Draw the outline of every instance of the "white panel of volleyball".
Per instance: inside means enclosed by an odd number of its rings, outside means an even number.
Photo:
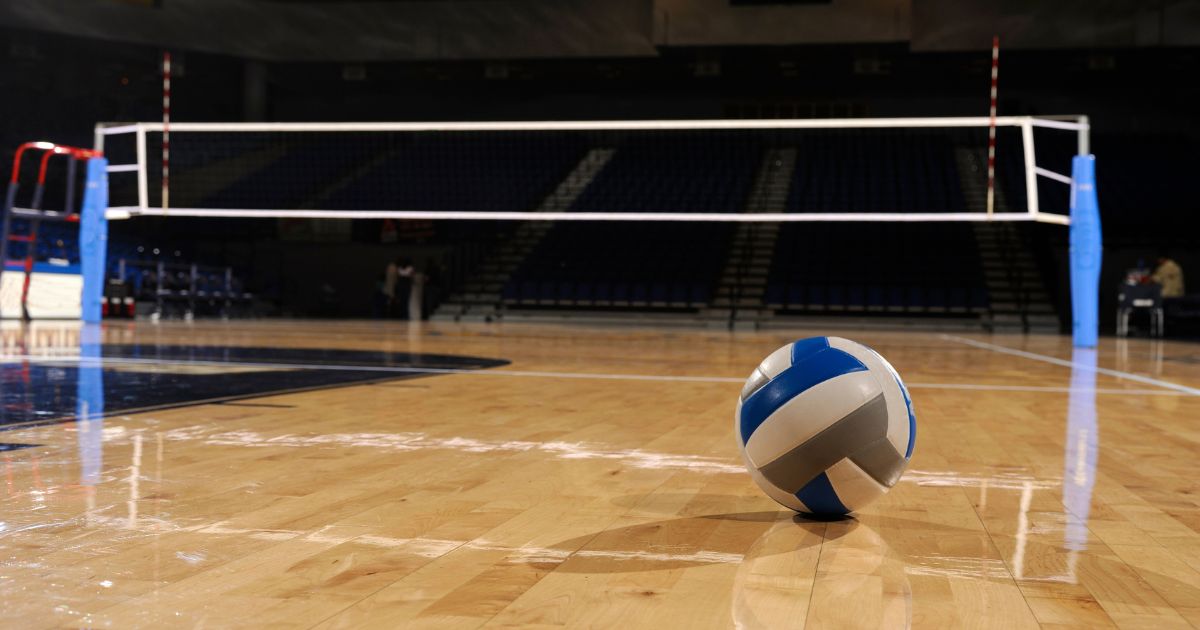
[[[1085,116],[1046,117],[1006,116],[993,119],[986,117],[877,118],[845,119],[572,121],[510,122],[238,123],[171,123],[173,156],[182,157],[182,139],[196,133],[234,138],[265,134],[343,134],[349,142],[379,134],[597,133],[703,132],[786,132],[800,130],[865,130],[978,129],[984,133],[990,124],[1019,131],[1025,210],[1013,212],[975,211],[903,212],[863,212],[850,207],[833,212],[679,212],[493,211],[468,208],[450,210],[413,207],[336,208],[303,207],[195,207],[166,204],[166,188],[156,201],[151,181],[157,175],[151,142],[165,131],[163,122],[96,125],[95,146],[110,155],[109,171],[113,190],[129,189],[128,203],[112,205],[108,213],[110,219],[165,215],[187,217],[343,219],[444,219],[471,220],[798,222],[825,221],[915,222],[936,221],[1030,221],[1068,225],[1071,219],[1065,214],[1041,211],[1038,178],[1070,184],[1072,175],[1038,164],[1034,129],[1076,133],[1079,155],[1088,153],[1089,124]],[[172,186],[177,179],[178,167],[172,166]],[[1070,165],[1052,165],[1065,171]],[[472,186],[468,176],[462,186]]]

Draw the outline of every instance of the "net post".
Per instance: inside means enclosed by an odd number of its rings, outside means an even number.
[[[993,219],[995,199],[995,158],[998,79],[999,37],[994,35],[992,45],[990,99],[988,134],[987,183],[986,211],[989,220]]]
[[[171,55],[169,51],[164,51],[162,68],[163,82],[163,100],[162,105],[163,121],[161,151],[162,166],[161,183],[161,202],[164,212],[169,208],[169,155],[170,121],[171,68]]]
[[[104,130],[106,126],[102,123],[98,123],[94,126],[93,145],[93,150],[102,154],[104,149],[105,139],[105,135]]]
[[[146,129],[144,124],[138,124],[135,133],[136,151],[136,155],[138,170],[138,205],[140,210],[144,211],[148,209],[148,180],[146,146]]]
[[[64,203],[63,211],[67,213],[71,213],[75,211],[75,205],[77,164],[77,160],[73,158],[67,162],[67,178]]]
[[[1077,117],[1077,121],[1082,127],[1078,132],[1078,147],[1077,154],[1083,156],[1090,155],[1090,121],[1088,115],[1082,115]]]
[[[105,276],[108,230],[106,214],[108,202],[107,158],[93,157],[87,160],[87,179],[80,219],[80,256],[83,285],[81,297],[81,317],[84,323],[97,323],[101,321]]]
[[[1026,117],[1021,123],[1022,141],[1025,165],[1025,173],[1027,200],[1027,212],[1035,217],[1039,212],[1039,203],[1037,185],[1036,161],[1032,120]]]
[[[1070,215],[1069,251],[1072,307],[1073,343],[1076,348],[1094,348],[1097,344],[1098,332],[1099,278],[1103,252],[1101,226],[1095,187],[1094,155],[1078,155],[1073,158]]]

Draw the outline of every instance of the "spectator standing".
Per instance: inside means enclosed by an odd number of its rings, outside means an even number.
[[[407,294],[408,320],[413,321],[419,321],[423,319],[423,299],[424,287],[427,276],[416,268],[411,261],[405,261],[399,269],[400,277],[407,280]],[[398,291],[397,296],[404,296],[403,291]]]
[[[396,268],[397,279],[394,290],[394,314],[402,318],[411,319],[412,295],[415,283],[414,281],[416,273],[413,263],[410,259],[397,259]],[[408,308],[405,308],[406,303]]]

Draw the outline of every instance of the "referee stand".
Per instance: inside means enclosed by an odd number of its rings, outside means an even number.
[[[106,211],[107,205],[107,162],[99,151],[45,142],[27,142],[17,148],[0,220],[0,282],[13,261],[24,273],[20,300],[22,321],[32,320],[28,304],[30,285],[35,263],[40,225],[44,222],[56,222],[78,225],[83,284],[81,299],[81,317],[86,322],[99,322],[103,292],[107,231]],[[45,196],[47,173],[51,159],[56,156],[67,156],[64,204],[62,210],[47,210],[42,207]],[[22,161],[27,153],[36,155],[41,152],[36,180],[27,205],[17,206],[21,184]],[[81,206],[77,211],[77,169],[79,161],[85,161],[87,170],[86,185]],[[10,262],[11,251],[24,248],[24,257]]]

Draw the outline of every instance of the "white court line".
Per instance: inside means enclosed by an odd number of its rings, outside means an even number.
[[[936,389],[982,391],[1042,392],[1049,393],[1075,393],[1113,395],[1183,396],[1187,393],[1173,391],[1165,391],[1161,389],[1086,388],[1077,388],[1057,386],[996,385],[992,384],[919,383],[904,383],[908,389]]]
[[[50,356],[20,356],[3,357],[4,361],[19,360],[50,363],[68,361],[102,366],[107,365],[181,365],[212,367],[318,370],[413,374],[464,374],[548,378],[558,378],[686,382],[745,383],[745,378],[729,377],[654,375],[505,370],[452,368],[386,366],[362,366],[350,365],[222,361],[83,357],[78,355]]]
[[[737,377],[603,373],[587,373],[544,371],[449,368],[433,368],[390,366],[360,366],[350,365],[217,361],[82,357],[78,355],[14,355],[0,357],[0,361],[27,361],[38,363],[75,362],[86,365],[184,365],[212,367],[318,370],[411,374],[450,374],[492,376],[664,382],[727,383],[743,384],[745,379]],[[1185,395],[1189,392],[1171,392],[1159,390],[1109,388],[1105,389],[988,384],[927,383],[905,383],[909,389],[930,389],[1056,393],[1089,393],[1107,395]]]
[[[1083,370],[1164,388],[1194,396],[1200,396],[1200,389],[1190,387],[1167,381],[1123,371],[1089,365],[1055,357],[1021,350],[974,340],[953,335],[941,334],[942,339],[996,352],[1075,369]]]
[[[275,447],[306,448],[336,446],[341,448],[360,447],[401,452],[421,450],[452,450],[469,453],[514,452],[535,452],[547,454],[562,460],[615,460],[631,468],[662,470],[687,470],[709,474],[726,473],[744,473],[744,466],[727,462],[723,458],[644,451],[639,449],[612,449],[593,443],[560,441],[542,442],[517,440],[493,441],[462,437],[439,437],[418,433],[342,433],[311,435],[286,434],[273,436],[246,430],[239,430],[211,433],[208,426],[194,426],[168,431],[165,435],[166,440],[200,442],[208,445],[246,447]]]

